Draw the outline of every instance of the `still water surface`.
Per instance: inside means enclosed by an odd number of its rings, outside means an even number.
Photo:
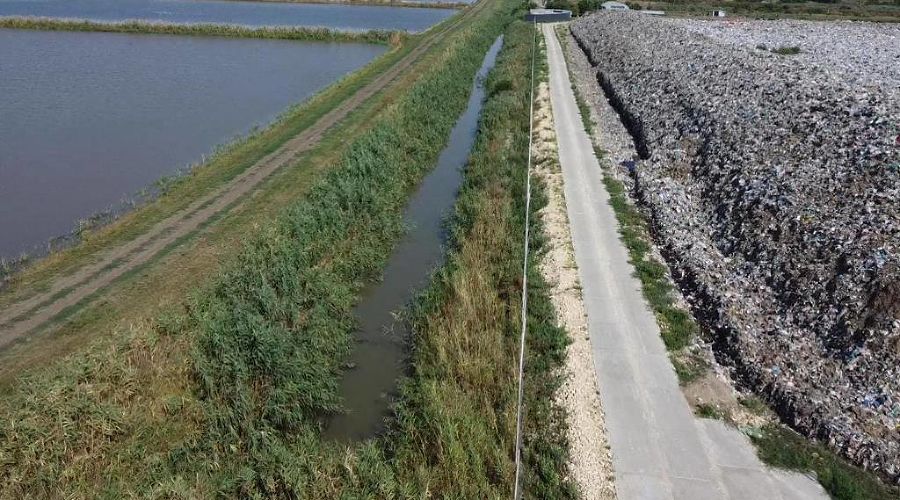
[[[195,162],[221,144],[259,124],[269,123],[292,103],[299,102],[348,73],[358,69],[387,49],[381,45],[198,37],[0,30],[0,257],[12,257],[69,231],[77,220],[114,205],[159,178]]]
[[[98,21],[121,21],[130,20],[157,21],[171,23],[197,23],[238,24],[248,26],[319,26],[345,30],[387,29],[392,30],[421,31],[453,15],[456,11],[449,9],[390,7],[382,6],[304,4],[268,2],[253,2],[206,0],[0,0],[0,16],[29,16],[88,19]]]
[[[444,220],[452,209],[463,179],[463,169],[475,140],[480,113],[485,95],[484,80],[493,66],[503,41],[500,36],[489,49],[474,82],[467,108],[457,121],[433,171],[424,178],[405,209],[404,220],[411,228],[394,250],[384,271],[383,280],[363,289],[361,301],[353,312],[360,325],[355,337],[356,343],[349,363],[353,368],[345,373],[341,383],[341,394],[348,412],[334,417],[327,424],[325,435],[340,440],[356,440],[371,437],[383,429],[399,379],[405,372],[407,347],[410,335],[407,324],[395,316],[427,282],[430,274],[441,263],[446,239]]]

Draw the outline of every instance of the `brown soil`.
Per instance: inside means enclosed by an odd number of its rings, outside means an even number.
[[[756,413],[740,404],[736,392],[728,381],[724,380],[710,370],[702,376],[682,387],[682,391],[690,406],[696,411],[701,408],[705,407],[714,409],[724,421],[739,428],[761,428],[772,420],[771,416],[768,412]]]
[[[484,2],[478,2],[442,28],[426,34],[421,43],[399,61],[306,129],[217,189],[199,198],[187,207],[174,213],[131,241],[111,249],[71,274],[58,278],[44,291],[10,304],[0,312],[0,349],[50,321],[68,308],[90,298],[122,276],[142,266],[180,239],[194,233],[213,217],[239,203],[241,199],[277,171],[317,145],[326,132],[371,97],[385,88],[414,63],[435,43],[482,8]]]

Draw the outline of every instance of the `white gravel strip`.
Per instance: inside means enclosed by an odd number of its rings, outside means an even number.
[[[539,87],[535,105],[535,122],[533,154],[535,176],[543,182],[549,203],[539,213],[548,241],[548,249],[539,266],[542,276],[550,286],[550,297],[556,313],[558,323],[569,335],[571,342],[567,349],[565,367],[566,374],[564,382],[556,394],[557,403],[565,409],[570,456],[569,470],[579,488],[582,498],[608,500],[616,498],[612,457],[597,389],[592,350],[587,328],[587,319],[572,245],[564,196],[562,174],[558,162],[556,138],[547,82],[542,82]]]

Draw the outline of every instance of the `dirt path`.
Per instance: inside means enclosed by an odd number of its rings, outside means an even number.
[[[55,280],[47,290],[7,306],[0,314],[0,349],[51,320],[68,308],[88,299],[123,275],[145,264],[178,240],[195,232],[208,220],[232,206],[274,173],[317,145],[325,133],[368,99],[386,87],[413,64],[432,46],[448,33],[480,11],[488,0],[481,0],[449,23],[435,31],[426,33],[421,43],[395,64],[306,129],[217,189],[200,197],[189,206],[169,216],[138,237],[101,255],[95,262],[85,265],[74,273]]]

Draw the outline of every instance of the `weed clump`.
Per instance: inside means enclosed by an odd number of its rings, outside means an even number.
[[[691,315],[676,304],[673,298],[673,289],[665,266],[651,255],[646,222],[638,210],[628,202],[623,184],[608,174],[604,174],[604,183],[610,196],[610,201],[620,225],[620,235],[630,255],[630,261],[635,268],[635,273],[642,285],[642,292],[657,316],[666,348],[670,351],[677,351],[687,346],[700,330]]]
[[[849,464],[825,447],[813,441],[808,440],[795,432],[780,425],[771,424],[764,427],[759,435],[752,437],[753,442],[757,445],[759,457],[765,462],[773,466],[801,471],[814,471],[818,480],[833,498],[840,500],[862,500],[896,498],[900,497],[900,488],[882,483],[870,473]]]
[[[801,49],[796,46],[783,46],[776,48],[772,49],[771,52],[781,55],[795,55],[800,53]]]
[[[698,417],[702,418],[720,420],[724,420],[726,415],[722,409],[715,405],[707,403],[702,403],[697,405],[695,409],[695,413]]]

